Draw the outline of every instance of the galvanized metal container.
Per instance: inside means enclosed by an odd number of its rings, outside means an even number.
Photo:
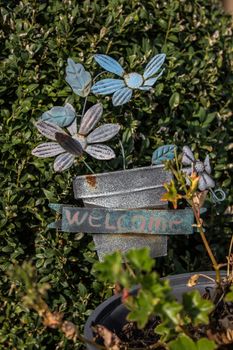
[[[76,199],[82,199],[85,206],[90,207],[123,208],[121,209],[151,208],[164,208],[168,205],[160,200],[165,190],[163,184],[171,180],[171,174],[165,171],[163,165],[157,165],[155,166],[145,167],[113,172],[90,175],[79,176],[74,179],[73,183],[74,195]],[[139,248],[147,246],[151,248],[151,254],[153,257],[162,256],[167,254],[167,237],[158,235],[154,236],[144,235],[120,235],[114,234],[110,235],[94,234],[93,237],[96,247],[99,259],[103,260],[104,255],[109,254],[114,251],[118,250],[125,252],[133,248]]]

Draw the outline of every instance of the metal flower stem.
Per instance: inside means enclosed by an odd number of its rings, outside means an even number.
[[[220,284],[221,280],[220,271],[220,267],[215,258],[210,247],[205,235],[199,215],[196,209],[195,205],[192,200],[192,207],[195,217],[197,223],[197,227],[202,239],[203,243],[211,261],[214,269],[216,273],[216,283],[219,284]]]
[[[88,96],[86,96],[85,99],[82,111],[81,118],[84,116],[85,111],[87,102]],[[96,79],[103,74],[107,72],[106,71],[102,71],[104,72],[101,72],[98,74],[93,78],[93,82],[95,82]]]
[[[123,164],[123,170],[127,169],[126,168],[126,164],[125,153],[123,145],[120,139],[119,142],[121,149]]]
[[[88,165],[84,159],[82,159],[83,162],[88,169],[92,174],[96,174],[95,173],[92,168]]]

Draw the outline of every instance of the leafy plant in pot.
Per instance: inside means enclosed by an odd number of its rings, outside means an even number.
[[[195,159],[190,147],[184,146],[182,155],[167,163],[165,167],[172,172],[174,179],[165,185],[167,192],[162,198],[172,202],[175,209],[179,201],[184,200],[191,206],[196,220],[195,226],[201,236],[206,252],[209,256],[214,271],[172,276],[164,279],[159,279],[158,275],[154,270],[154,262],[146,249],[134,250],[127,253],[125,257],[118,252],[106,257],[104,261],[96,264],[94,270],[101,280],[114,284],[116,295],[99,306],[89,318],[85,327],[85,337],[99,342],[107,348],[120,349],[140,349],[144,348],[153,349],[157,348],[162,349],[180,350],[191,349],[195,350],[232,349],[233,340],[232,305],[233,298],[232,273],[232,253],[233,237],[231,240],[226,263],[219,264],[214,255],[205,234],[204,223],[200,214],[206,198],[209,192],[215,201],[224,199],[225,195],[220,189],[213,191],[215,184],[210,175],[211,170],[208,155],[204,162]],[[88,345],[88,350],[94,350],[93,345]],[[226,269],[220,274],[222,268]]]

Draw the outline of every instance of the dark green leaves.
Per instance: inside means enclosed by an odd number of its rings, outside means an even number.
[[[169,345],[169,350],[212,350],[217,349],[217,345],[212,341],[208,340],[209,339],[203,338],[199,339],[196,343],[189,337],[185,335],[181,335],[175,340],[170,342]]]
[[[212,311],[214,307],[212,302],[208,300],[202,298],[199,292],[200,291],[194,290],[183,295],[183,303],[185,311],[190,318],[192,323],[195,325],[204,324],[208,324],[210,311],[211,312]]]

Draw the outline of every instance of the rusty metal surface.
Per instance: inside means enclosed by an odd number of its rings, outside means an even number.
[[[76,199],[82,199],[86,207],[93,207],[118,208],[125,209],[166,207],[166,203],[159,201],[164,192],[163,183],[168,182],[171,178],[171,173],[165,172],[162,165],[156,166],[145,167],[95,175],[80,176],[76,177],[73,182],[74,195]],[[103,260],[104,256],[118,250],[124,253],[130,249],[135,248],[141,248],[146,246],[150,248],[152,257],[163,256],[167,254],[167,236],[163,236],[157,235],[152,237],[143,235],[141,237],[129,234],[125,235],[127,236],[114,234],[109,235],[103,234],[94,234],[93,239],[95,243],[99,259]]]
[[[158,206],[164,206],[164,203],[160,201],[160,199],[165,190],[162,183],[169,182],[171,178],[171,174],[163,170],[163,165],[138,168],[128,170],[105,173],[94,175],[77,176],[73,182],[74,195],[76,199],[81,198],[86,206],[92,205],[110,208],[152,208]]]

